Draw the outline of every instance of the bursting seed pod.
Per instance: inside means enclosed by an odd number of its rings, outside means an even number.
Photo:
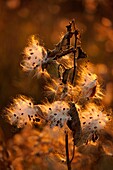
[[[45,49],[43,48],[45,47],[40,46],[38,40],[36,40],[36,39],[33,35],[29,44],[29,46],[24,49],[24,58],[22,62],[21,61],[21,65],[24,71],[32,71],[36,69],[37,68],[41,67],[42,63],[44,59],[45,58],[46,58],[47,53]]]
[[[34,106],[33,101],[31,99],[21,95],[14,99],[12,104],[5,110],[7,119],[10,121],[10,124],[15,125],[19,128],[21,128],[28,124],[31,125],[36,122],[40,122],[40,119],[38,115],[38,108]]]

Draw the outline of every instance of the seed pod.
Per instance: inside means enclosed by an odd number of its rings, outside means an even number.
[[[78,58],[77,59],[83,58],[87,58],[87,54],[85,53],[81,47],[78,47]]]
[[[69,112],[68,112],[71,117],[71,118],[72,119],[67,121],[67,125],[72,132],[73,134],[74,145],[76,145],[78,142],[80,138],[81,132],[81,125],[77,110],[74,103],[70,103],[70,108]]]

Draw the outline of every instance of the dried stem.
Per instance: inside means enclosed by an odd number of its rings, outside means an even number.
[[[73,143],[73,145],[72,158],[70,159],[70,163],[73,161],[75,153],[75,145]]]
[[[74,48],[77,52],[77,42],[78,36],[77,38],[78,34],[78,31],[75,26],[75,20],[73,18],[72,23],[72,25],[74,30],[74,34],[75,40],[74,44]],[[76,52],[75,51],[73,52],[74,56],[74,69],[73,71],[72,82],[70,83],[74,84],[74,79],[76,71]]]
[[[57,60],[59,58],[60,58],[68,54],[76,52],[77,51],[73,48],[69,48],[71,49],[67,49],[60,52],[59,51],[55,52],[53,51],[49,51],[47,58],[42,64],[42,70],[47,67],[48,64],[52,62],[50,61]]]
[[[66,158],[67,166],[68,170],[71,170],[71,162],[69,158],[69,153],[68,140],[68,132],[65,132],[65,142],[66,154]]]
[[[74,65],[73,63],[74,67],[73,73],[72,80],[71,84],[74,84],[74,80],[76,71],[76,59],[75,55],[76,53],[74,51],[73,55],[74,53]]]

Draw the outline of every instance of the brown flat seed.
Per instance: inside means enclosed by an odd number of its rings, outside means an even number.
[[[28,60],[32,59],[30,58],[32,57],[28,57]]]
[[[98,127],[96,126],[93,128],[96,129]]]
[[[38,118],[34,119],[37,121],[35,122],[40,122],[40,119]]]

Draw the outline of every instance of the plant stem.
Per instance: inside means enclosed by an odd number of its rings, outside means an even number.
[[[72,79],[72,82],[71,82],[73,86],[74,82],[74,79],[76,71],[76,57],[75,56],[76,52],[72,52],[74,53],[74,65],[73,63],[74,67]]]
[[[70,163],[73,161],[75,153],[75,145],[73,143],[73,146],[72,157],[70,161]]]
[[[74,66],[74,67],[72,79],[72,86],[74,83],[74,79],[76,72],[76,58],[77,46],[77,41],[78,37],[77,39],[78,31],[75,26],[75,20],[72,20],[73,27],[74,31],[75,42],[74,43],[74,48],[76,51],[73,52],[74,56],[74,64],[73,62]]]
[[[65,142],[66,154],[66,158],[67,166],[68,170],[71,170],[71,161],[69,159],[69,153],[68,140],[68,132],[65,132]]]

